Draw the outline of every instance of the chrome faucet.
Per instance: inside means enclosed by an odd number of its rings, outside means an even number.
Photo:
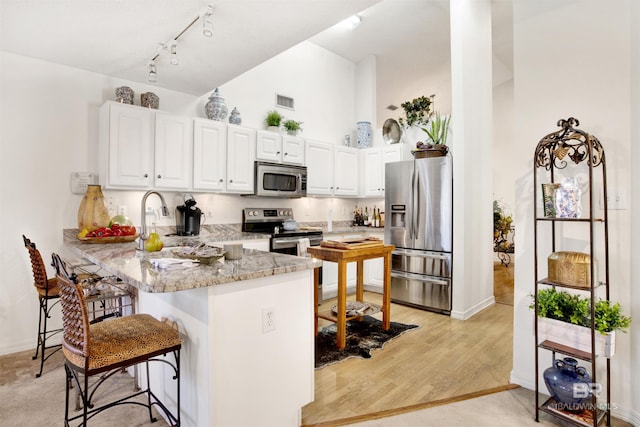
[[[163,216],[168,216],[169,212],[165,200],[161,194],[155,191],[147,191],[144,195],[141,202],[141,226],[139,238],[139,245],[138,250],[145,251],[145,242],[148,238],[146,223],[146,201],[148,197],[152,194],[156,194],[160,198],[162,206],[162,212]]]

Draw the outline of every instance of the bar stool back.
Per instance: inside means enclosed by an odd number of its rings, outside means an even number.
[[[29,253],[32,269],[34,281],[34,285],[38,293],[39,308],[38,332],[35,353],[31,360],[37,359],[40,352],[40,367],[39,371],[35,376],[37,378],[41,376],[43,370],[44,362],[62,347],[60,344],[51,345],[47,346],[47,341],[53,336],[61,332],[62,328],[47,330],[47,321],[51,316],[51,309],[60,302],[59,297],[58,281],[55,277],[48,279],[45,265],[40,253],[35,244],[23,235],[24,244]],[[46,356],[45,355],[45,350],[52,350]]]
[[[180,357],[181,341],[178,330],[146,314],[138,314],[110,319],[98,323],[90,324],[83,288],[78,284],[76,274],[69,276],[60,257],[53,253],[53,264],[56,269],[61,298],[63,325],[63,340],[62,349],[65,357],[66,391],[65,425],[69,425],[69,421],[82,418],[82,425],[87,426],[87,420],[108,408],[124,404],[135,404],[147,407],[151,422],[156,421],[151,410],[154,405],[162,411],[171,425],[180,426]],[[108,402],[92,402],[97,388],[116,372],[145,361],[147,374],[146,388]],[[176,380],[177,398],[175,414],[170,411],[149,388],[149,361],[159,361],[172,367],[175,374],[172,378]],[[70,417],[69,413],[71,381],[77,386],[83,409],[82,414]],[[172,363],[164,357],[168,353],[172,353],[176,363]],[[97,375],[99,379],[90,386],[88,379]],[[134,399],[141,395],[145,395],[146,399]]]

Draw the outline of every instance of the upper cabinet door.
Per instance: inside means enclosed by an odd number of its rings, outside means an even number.
[[[112,102],[107,102],[100,109],[100,182],[106,188],[128,188],[143,189],[150,188],[152,181],[152,147],[154,131],[154,114],[153,110]]]
[[[254,164],[256,153],[256,131],[252,129],[232,125],[228,125],[227,130],[227,177],[226,188],[227,192],[240,193],[253,193],[254,189]]]
[[[226,127],[224,123],[216,121],[201,119],[195,119],[193,141],[194,141],[193,170],[193,189],[199,190],[224,191],[225,187],[226,173],[226,152],[227,136]]]
[[[382,176],[383,174],[382,151],[378,148],[368,148],[360,151],[362,158],[360,176],[362,185],[362,192],[361,196],[366,197],[372,197],[384,195]]]
[[[282,162],[285,163],[299,165],[305,165],[305,146],[304,139],[299,137],[288,135],[282,135]]]
[[[192,156],[192,139],[193,123],[191,118],[174,116],[164,113],[157,112],[155,123],[155,145],[154,184],[156,188],[188,190],[191,186]]]
[[[334,183],[335,187],[334,194],[344,196],[358,196],[358,158],[357,149],[344,146],[335,146],[335,174]]]
[[[256,159],[266,161],[278,163],[281,162],[282,156],[282,136],[276,132],[264,131],[257,131],[256,138]]]
[[[334,166],[334,146],[333,144],[307,140],[305,144],[307,172],[307,194],[312,195],[320,195],[333,196]]]

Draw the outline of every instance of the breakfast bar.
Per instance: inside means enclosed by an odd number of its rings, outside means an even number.
[[[158,269],[156,259],[175,256],[176,251],[169,246],[186,243],[166,237],[164,250],[156,252],[141,252],[136,250],[136,243],[87,244],[76,239],[77,230],[64,230],[64,243],[66,248],[101,267],[103,275],[114,275],[138,292],[136,312],[150,314],[159,319],[164,317],[178,325],[183,341],[181,357],[181,426],[220,426],[247,425],[300,426],[301,408],[314,399],[313,270],[319,262],[312,259],[244,248],[242,258],[235,260],[221,259],[208,265],[187,264]],[[174,387],[163,382],[168,375],[160,365],[150,372],[153,390],[171,407],[176,400]],[[187,241],[194,245],[212,237],[200,236]],[[245,404],[252,401],[252,410],[247,412]],[[146,376],[145,370],[140,370],[141,380]],[[265,321],[266,312],[270,314],[269,321]]]
[[[318,300],[319,276],[316,269],[314,276],[314,328],[316,336],[318,332],[318,318],[329,320],[337,323],[337,347],[341,349],[345,348],[346,342],[346,321],[359,316],[347,316],[347,263],[356,262],[357,268],[356,301],[363,302],[364,296],[364,287],[363,283],[364,261],[370,259],[382,257],[384,261],[383,303],[381,309],[383,316],[383,329],[388,330],[390,326],[390,295],[391,273],[391,253],[396,247],[392,245],[385,245],[380,241],[367,241],[351,244],[343,242],[337,243],[332,246],[322,246],[332,244],[323,241],[323,245],[308,248],[308,253],[317,259],[338,263],[338,278],[337,313],[330,312],[318,313]]]

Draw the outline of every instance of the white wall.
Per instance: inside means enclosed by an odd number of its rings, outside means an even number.
[[[514,2],[514,113],[516,134],[513,161],[517,175],[515,191],[516,248],[514,314],[514,353],[512,381],[530,388],[534,386],[534,356],[533,313],[528,307],[533,289],[533,191],[539,190],[532,188],[532,157],[537,142],[547,134],[557,130],[556,120],[572,116],[580,119],[580,128],[595,135],[602,143],[606,153],[608,188],[635,189],[639,183],[630,181],[631,120],[630,115],[630,44],[631,28],[629,0],[616,1],[613,8],[610,2],[585,0],[557,2]],[[631,314],[629,305],[634,304],[637,319],[637,293],[632,302],[630,270],[632,260],[637,260],[638,254],[631,252],[629,230],[631,226],[632,210],[610,210],[609,236],[611,299],[621,302],[626,313]],[[633,371],[630,365],[630,334],[618,334],[616,355],[612,360],[612,401],[615,405],[613,413],[628,420],[634,408],[631,396],[638,393],[637,384],[629,381]],[[638,423],[637,396],[635,412]]]
[[[22,233],[35,241],[48,264],[52,252],[66,253],[62,245],[62,229],[77,227],[77,211],[82,195],[71,194],[69,180],[71,171],[98,172],[98,108],[107,100],[115,99],[114,89],[125,84],[133,88],[138,105],[140,92],[153,91],[160,97],[160,109],[179,114],[203,117],[206,99],[111,77],[3,52],[0,56],[0,123],[0,198],[3,204],[0,215],[3,224],[7,224],[0,252],[0,278],[3,297],[0,303],[0,355],[33,348],[36,338],[38,305],[29,260],[21,238]],[[345,132],[355,128],[354,108],[354,65],[311,44],[304,43],[255,68],[221,87],[221,95],[226,98],[229,109],[237,106],[243,117],[243,125],[261,128],[266,112],[275,106],[275,92],[296,98],[296,112],[284,111],[285,116],[304,121],[304,136],[341,144]],[[241,208],[249,206],[292,206],[299,221],[325,221],[329,208],[333,208],[333,220],[349,219],[354,204],[362,205],[364,201],[354,199],[310,198],[295,200],[247,199],[236,195],[195,195],[203,211],[211,213],[206,223],[240,223]],[[105,191],[105,196],[111,199],[113,209],[123,205],[135,224],[139,223],[139,204],[143,192]],[[179,193],[165,193],[171,208],[182,201]],[[161,220],[158,225],[173,225],[172,220]],[[150,206],[157,202],[154,198],[149,198]]]

